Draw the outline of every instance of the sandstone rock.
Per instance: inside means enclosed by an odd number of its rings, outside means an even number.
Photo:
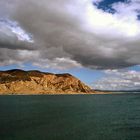
[[[26,71],[15,69],[14,70],[2,71],[0,71],[0,94],[66,94],[85,93],[89,93],[93,92],[88,86],[83,83],[78,79],[71,75],[67,73],[63,74],[43,73],[45,72],[35,71]]]

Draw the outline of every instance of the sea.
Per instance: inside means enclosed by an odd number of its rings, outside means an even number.
[[[113,94],[99,95],[51,95],[21,96],[0,96],[0,140],[140,140],[140,93],[125,93],[117,94]]]

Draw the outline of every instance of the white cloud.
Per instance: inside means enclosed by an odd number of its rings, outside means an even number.
[[[93,84],[93,88],[97,89],[106,90],[133,90],[140,89],[140,73],[139,71],[131,70],[109,70],[105,71],[106,76],[103,78],[99,80]]]
[[[134,37],[140,34],[139,28],[140,26],[140,24],[138,20],[137,22],[136,15],[137,12],[132,9],[127,10],[127,13],[126,10],[127,5],[126,4],[122,4],[124,5],[123,8],[119,6],[114,5],[115,9],[119,10],[123,9],[124,10],[119,13],[115,14],[107,13],[102,10],[98,10],[95,6],[94,8],[90,3],[87,6],[87,20],[85,21],[89,21],[86,24],[90,30],[90,31],[95,32],[99,34],[106,34],[111,35],[110,38],[113,37]],[[123,12],[125,9],[125,13]],[[133,14],[132,12],[133,10]]]
[[[37,66],[43,68],[47,68],[61,70],[66,70],[71,69],[76,67],[80,68],[81,66],[81,64],[80,64],[75,61],[68,58],[56,58],[52,60],[46,59],[45,60],[41,59],[33,63],[34,66]]]

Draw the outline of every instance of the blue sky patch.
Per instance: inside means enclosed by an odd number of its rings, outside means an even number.
[[[115,9],[112,8],[112,4],[114,3],[121,2],[129,2],[129,0],[104,0],[98,3],[92,3],[97,6],[98,9],[101,9],[105,11],[106,12],[114,14],[116,12]]]
[[[137,19],[140,20],[140,15],[139,16],[138,14]]]

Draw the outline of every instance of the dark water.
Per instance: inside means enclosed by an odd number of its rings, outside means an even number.
[[[78,95],[44,96],[0,96],[0,140],[140,140],[140,94],[117,94],[115,95]]]

